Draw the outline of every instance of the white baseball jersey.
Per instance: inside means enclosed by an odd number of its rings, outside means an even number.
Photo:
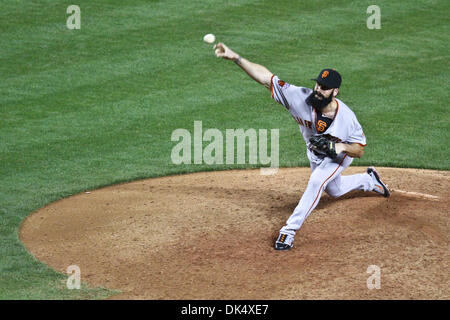
[[[352,110],[340,100],[336,99],[338,105],[335,117],[330,126],[324,132],[319,132],[319,126],[327,125],[322,121],[317,121],[317,113],[315,109],[304,102],[313,91],[308,88],[295,86],[280,80],[275,74],[271,80],[271,86],[272,98],[279,103],[286,107],[299,126],[299,128],[307,145],[307,154],[310,161],[317,164],[322,162],[325,157],[313,153],[309,147],[309,138],[313,135],[320,133],[337,142],[350,143],[358,143],[364,146],[366,145],[366,139],[361,126]],[[340,162],[345,155],[342,152],[335,161]]]

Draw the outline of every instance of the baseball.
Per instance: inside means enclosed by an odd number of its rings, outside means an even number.
[[[203,41],[209,44],[212,44],[215,40],[215,36],[212,34],[207,34],[203,37]]]

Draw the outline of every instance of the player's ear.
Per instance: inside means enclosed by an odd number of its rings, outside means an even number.
[[[333,91],[333,96],[336,97],[337,96],[339,92],[339,88],[335,88]]]

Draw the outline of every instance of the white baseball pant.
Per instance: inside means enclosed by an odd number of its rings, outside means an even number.
[[[352,164],[353,158],[346,156],[338,163],[327,157],[318,165],[312,162],[310,162],[312,172],[306,189],[294,211],[287,221],[285,226],[279,232],[294,236],[295,232],[299,230],[306,219],[318,204],[324,189],[331,197],[339,197],[353,190],[358,190],[371,191],[374,187],[374,182],[369,174],[365,173],[346,176],[341,176],[342,171]]]

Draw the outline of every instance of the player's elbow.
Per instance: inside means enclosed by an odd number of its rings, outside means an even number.
[[[347,148],[346,153],[350,156],[354,158],[361,158],[364,154],[364,146],[361,145],[357,143],[353,144],[352,144],[348,147]]]
[[[358,155],[358,158],[362,158],[364,154],[364,150],[361,150]]]
[[[357,158],[362,158],[362,155],[363,157],[365,151],[364,150],[364,146],[359,145],[359,149],[356,155],[357,155]]]

